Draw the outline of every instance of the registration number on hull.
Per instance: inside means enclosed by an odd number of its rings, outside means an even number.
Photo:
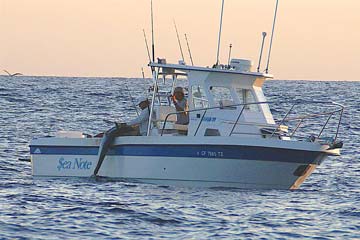
[[[197,154],[197,156],[205,157],[214,158],[220,158],[224,157],[224,153],[221,151],[215,152],[217,151],[198,151]]]

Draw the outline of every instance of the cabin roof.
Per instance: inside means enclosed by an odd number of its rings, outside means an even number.
[[[182,71],[193,71],[221,73],[236,74],[250,76],[260,77],[269,78],[273,78],[273,75],[259,72],[244,72],[231,69],[221,69],[206,67],[193,66],[177,64],[168,64],[150,63],[149,66],[152,67],[158,67],[168,69],[172,69]]]

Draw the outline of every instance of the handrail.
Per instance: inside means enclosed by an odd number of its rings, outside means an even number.
[[[300,128],[301,125],[304,120],[305,119],[300,119],[300,120],[296,126],[295,128],[290,135],[290,137],[293,137],[294,136],[296,131]]]
[[[336,113],[341,111],[341,109],[339,110],[335,110],[330,112],[326,112],[322,113],[314,114],[303,115],[298,117],[291,118],[287,118],[286,117],[285,122],[289,121],[305,119],[315,118],[319,116],[325,116],[327,115]]]
[[[198,131],[205,116],[207,112],[207,110],[205,110],[200,121],[194,135],[195,137]]]
[[[244,111],[246,106],[253,105],[270,104],[275,103],[277,104],[292,103],[292,105],[280,122],[277,126],[272,132],[270,136],[271,138],[275,135],[277,130],[286,122],[296,120],[300,120],[300,121],[289,137],[293,137],[298,129],[305,119],[315,118],[322,116],[330,115],[325,123],[322,127],[318,137],[319,138],[331,119],[335,114],[340,113],[339,119],[335,136],[334,141],[337,139],[344,109],[345,107],[341,104],[335,102],[325,101],[319,101],[297,100],[291,101],[274,101],[256,102],[219,106],[195,109],[170,113],[166,115],[164,122],[161,132],[162,137],[169,117],[176,114],[181,114],[183,113],[188,114],[194,112],[199,112],[204,111],[204,112],[197,127],[195,133],[195,137],[201,125],[208,110],[223,109],[242,106],[242,108],[233,126],[229,135],[230,136],[232,135],[235,129],[238,124],[244,124],[238,122]],[[323,104],[330,105],[333,107],[340,107],[331,111],[323,112],[315,114],[306,114],[301,116],[290,118],[288,117],[291,113],[296,105],[303,105],[306,104]]]
[[[341,111],[339,118],[339,120],[336,133],[334,140],[334,143],[337,139],[338,135],[341,122],[344,110],[344,108],[342,108]]]
[[[299,129],[300,125],[304,119],[307,119],[322,116],[330,115],[325,123],[322,128],[319,134],[318,133],[318,137],[319,139],[323,131],[326,127],[329,121],[334,114],[338,112],[341,112],[337,129],[337,133],[338,133],[342,116],[342,113],[344,108],[345,107],[340,104],[334,102],[330,102],[332,105],[340,106],[341,108],[342,109],[331,111],[332,112],[327,112],[316,114],[310,114],[294,118],[287,118],[287,117],[296,105],[300,103],[294,103],[293,105],[285,116],[282,120],[278,127],[279,128],[285,121],[296,120],[300,119],[301,121],[295,129],[291,135],[292,136],[294,136],[295,132]],[[272,138],[277,129],[274,129],[273,134],[272,132],[271,136]],[[334,139],[334,143],[336,141],[337,135],[336,135]],[[328,103],[326,104],[329,104],[329,101]]]
[[[334,113],[331,113],[327,119],[326,122],[322,128],[319,134],[318,133],[318,137],[319,139],[322,133],[325,129],[326,126],[332,117]]]
[[[230,136],[231,136],[240,118],[246,106],[244,105],[242,108],[242,109],[236,120],[236,121],[233,126],[229,135]]]
[[[273,137],[277,129],[281,127],[280,126],[285,122],[285,120],[290,113],[293,109],[297,103],[294,103],[292,107],[290,109],[286,114],[279,124],[277,128],[275,129],[274,130],[270,137],[271,138]]]

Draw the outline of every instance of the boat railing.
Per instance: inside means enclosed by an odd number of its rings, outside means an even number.
[[[283,136],[302,139],[309,138],[309,136],[296,135],[303,124],[304,124],[305,120],[312,119],[318,119],[327,115],[327,117],[324,123],[320,124],[320,131],[311,137],[316,139],[320,139],[324,131],[329,124],[330,120],[338,114],[338,119],[336,122],[336,130],[332,139],[333,143],[337,140],[344,110],[344,106],[336,102],[322,101],[292,100],[294,101],[284,101],[276,102],[272,101],[260,102],[256,102],[237,104],[219,106],[203,108],[199,108],[185,111],[180,111],[167,114],[161,130],[161,137],[164,133],[166,124],[170,116],[177,114],[187,114],[195,112],[202,112],[200,120],[193,135],[196,136],[201,126],[208,111],[218,109],[233,109],[238,107],[242,107],[234,122],[228,122],[232,124],[231,130],[228,136],[236,134],[257,135],[257,133],[239,132],[235,132],[236,127],[242,125],[249,125],[271,129],[267,134],[270,138],[279,137],[279,132],[281,132],[281,128],[284,124],[288,124],[290,122],[297,122],[292,131],[286,133],[282,132]],[[239,122],[241,117],[246,109],[247,109],[252,105],[261,105],[263,104],[290,104],[290,108],[286,111],[284,116],[277,121],[278,123],[271,128],[271,124],[261,123]],[[296,106],[303,105],[307,106],[311,104],[320,104],[324,107],[329,107],[334,109],[319,112],[317,113],[309,113],[296,116],[292,116],[295,112]],[[264,135],[263,133],[259,133],[258,135]]]

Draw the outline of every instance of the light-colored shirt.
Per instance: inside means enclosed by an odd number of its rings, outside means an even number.
[[[141,135],[143,136],[147,135],[148,124],[150,113],[150,112],[149,108],[144,108],[146,109],[143,109],[138,117],[134,119],[127,123],[127,125],[131,125],[131,126],[135,125],[139,125],[139,130]]]
[[[178,124],[187,125],[189,122],[189,118],[188,113],[177,113],[177,119],[176,124]],[[184,97],[181,101],[176,100],[177,106],[181,108],[185,111],[189,110],[188,109],[187,101]]]

